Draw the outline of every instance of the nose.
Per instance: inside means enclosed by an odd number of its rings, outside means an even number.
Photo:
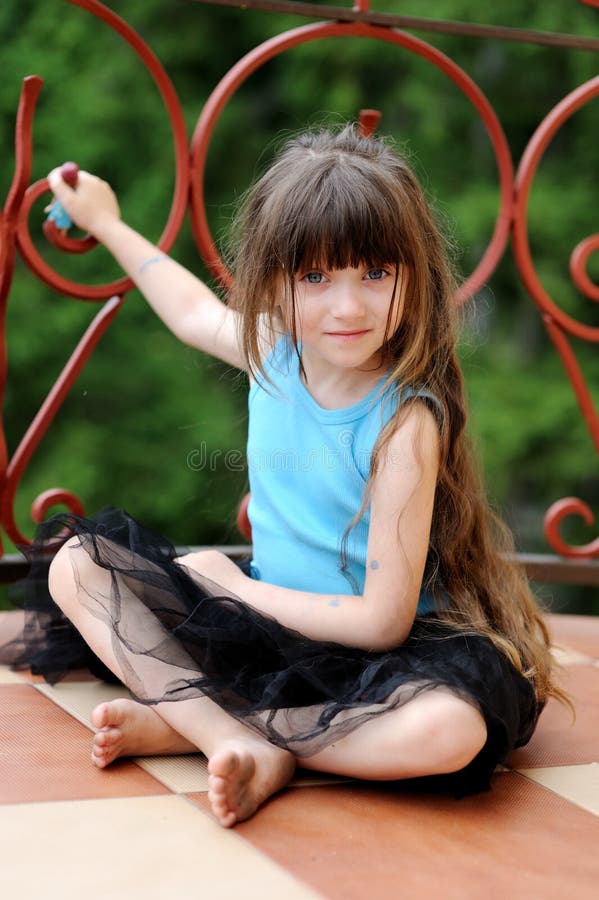
[[[337,318],[350,320],[361,318],[365,310],[359,287],[352,284],[346,283],[336,286],[334,293],[333,302],[331,308],[332,315]]]

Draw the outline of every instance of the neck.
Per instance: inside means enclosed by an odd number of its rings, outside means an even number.
[[[312,360],[306,354],[302,354],[303,369],[302,382],[315,401],[324,409],[340,409],[354,405],[368,395],[379,383],[386,373],[383,367],[372,362],[368,364],[362,369],[338,369],[319,364],[319,360]]]

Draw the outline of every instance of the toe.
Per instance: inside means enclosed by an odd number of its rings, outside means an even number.
[[[209,794],[208,797],[212,810],[217,817],[221,818],[230,812],[228,805],[222,797]]]
[[[98,731],[94,736],[93,743],[94,747],[101,748],[105,747],[108,742],[108,731]]]
[[[107,764],[105,754],[97,752],[93,749],[91,754],[91,758],[92,762],[96,767],[100,768],[104,768]]]
[[[122,737],[122,732],[118,729],[106,727],[94,734],[94,745],[102,748],[106,751],[110,747],[118,743]]]
[[[225,795],[227,788],[227,780],[223,777],[212,775],[209,778],[209,791],[215,795]]]
[[[108,726],[109,703],[102,703],[95,707],[92,712],[91,719],[93,726],[99,729]]]
[[[229,828],[236,824],[237,820],[236,813],[231,812],[222,818],[219,818],[219,823],[224,827]]]
[[[225,827],[230,827],[237,819],[237,815],[230,807],[224,798],[219,795],[215,796],[209,793],[208,797],[210,804],[212,813],[220,824]]]

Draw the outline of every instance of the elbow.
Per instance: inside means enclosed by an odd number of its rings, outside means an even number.
[[[402,645],[407,638],[411,630],[413,622],[413,617],[408,620],[404,617],[397,616],[390,622],[373,623],[368,630],[368,636],[367,641],[364,641],[364,649],[376,652],[385,652],[396,648]]]
[[[363,595],[360,644],[363,649],[375,652],[385,652],[401,646],[406,640],[412,629],[417,609],[419,592],[408,592],[388,598],[388,603],[381,602],[382,598],[380,588],[375,593],[367,592]]]

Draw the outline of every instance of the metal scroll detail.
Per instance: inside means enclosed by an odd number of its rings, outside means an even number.
[[[475,270],[461,287],[456,298],[461,304],[475,293],[490,277],[502,256],[509,236],[513,199],[513,169],[510,151],[503,130],[491,105],[475,82],[451,59],[428,43],[399,31],[366,24],[342,23],[317,23],[288,31],[265,42],[248,53],[225,75],[207,100],[193,134],[192,143],[192,173],[191,216],[195,238],[201,255],[214,276],[227,285],[231,277],[220,257],[211,235],[206,216],[204,200],[204,176],[210,139],[219,117],[227,102],[252,73],[269,60],[296,46],[319,39],[353,37],[368,38],[393,44],[425,59],[451,79],[476,109],[488,133],[496,159],[500,185],[500,202],[493,235]]]
[[[576,320],[560,309],[541,284],[533,264],[528,240],[527,213],[529,195],[535,173],[546,149],[557,132],[575,112],[599,94],[599,76],[585,83],[565,97],[543,120],[532,137],[523,155],[517,173],[513,233],[514,256],[522,279],[531,297],[540,308],[547,331],[559,355],[572,386],[595,449],[599,454],[599,418],[589,390],[568,338],[569,335],[590,342],[599,343],[599,327],[592,327]],[[545,536],[551,547],[562,556],[577,558],[593,558],[599,556],[599,538],[581,547],[567,544],[560,535],[560,525],[567,516],[579,515],[589,527],[595,522],[589,506],[580,499],[571,497],[556,501],[545,514],[544,524]],[[570,272],[574,283],[580,292],[592,301],[599,301],[599,287],[590,280],[585,268],[589,255],[599,249],[599,235],[592,235],[577,245],[570,258]]]
[[[3,428],[0,422],[0,523],[11,540],[19,546],[30,542],[17,526],[14,516],[14,499],[24,471],[57,412],[96,345],[115,317],[132,282],[125,278],[111,284],[91,286],[71,282],[50,268],[37,251],[28,228],[29,213],[36,200],[47,191],[47,181],[43,179],[28,187],[31,171],[33,122],[36,102],[43,84],[41,77],[31,76],[24,83],[17,117],[15,147],[15,173],[0,223],[0,401],[3,397],[6,382],[7,360],[5,318],[17,247],[25,263],[34,275],[59,293],[81,301],[106,301],[85,332],[39,410],[9,462]],[[169,217],[159,243],[160,249],[169,250],[179,231],[186,211],[189,186],[188,140],[183,113],[173,86],[157,58],[131,27],[97,0],[67,0],[101,20],[120,35],[139,57],[152,76],[164,102],[173,133],[176,169],[175,189]],[[74,513],[83,514],[83,503],[69,490],[56,488],[44,492],[32,502],[31,515],[33,522],[40,522],[52,506],[60,502]],[[66,252],[77,253],[86,252],[96,245],[90,237],[79,240],[64,237],[55,231],[47,236],[54,245]]]

